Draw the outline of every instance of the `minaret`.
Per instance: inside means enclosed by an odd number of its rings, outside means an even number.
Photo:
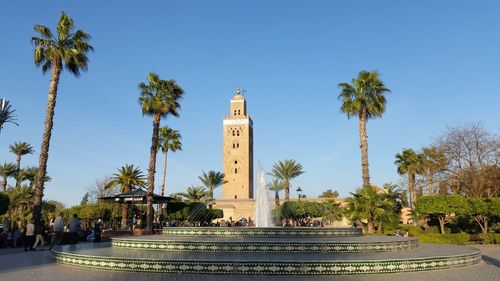
[[[248,116],[245,98],[241,93],[240,88],[238,88],[236,94],[230,101],[230,115],[224,118],[223,123],[223,170],[227,183],[223,184],[223,199],[249,199],[253,198],[253,124],[252,119]]]

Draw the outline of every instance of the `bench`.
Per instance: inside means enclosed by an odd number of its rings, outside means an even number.
[[[483,244],[483,243],[485,239],[483,238],[478,234],[470,234],[469,239],[470,242],[474,242],[479,244]]]

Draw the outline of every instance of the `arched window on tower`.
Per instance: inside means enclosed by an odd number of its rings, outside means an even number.
[[[238,164],[238,161],[236,160],[235,159],[234,164]]]
[[[240,136],[240,131],[238,130],[236,130],[236,135],[239,136]]]
[[[238,110],[238,115],[240,115],[240,110]]]
[[[234,110],[234,115],[237,115],[237,110]]]
[[[235,137],[236,133],[233,129],[232,134],[233,137],[234,135]]]
[[[236,174],[238,173],[238,169],[236,167],[234,170],[235,175]]]

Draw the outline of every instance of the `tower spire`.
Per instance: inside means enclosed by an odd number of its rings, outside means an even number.
[[[238,85],[236,92],[237,95],[240,95],[241,93],[240,85],[239,87]]]

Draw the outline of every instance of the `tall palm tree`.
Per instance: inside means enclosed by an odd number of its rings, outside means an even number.
[[[19,125],[14,121],[18,121],[17,120],[14,115],[15,110],[11,108],[13,107],[9,104],[9,101],[5,99],[1,99],[0,102],[0,133],[5,123],[11,123],[17,126]]]
[[[15,176],[17,171],[16,166],[15,164],[5,162],[4,164],[0,165],[0,176],[3,179],[2,186],[4,192],[7,191],[7,181],[9,177],[13,177]]]
[[[281,160],[274,164],[271,174],[275,177],[283,181],[285,193],[285,202],[289,202],[290,184],[290,180],[304,173],[303,166],[299,163],[292,159],[287,159],[281,162]]]
[[[148,190],[147,201],[147,230],[152,232],[153,216],[153,202],[154,182],[157,151],[158,151],[160,122],[161,118],[165,118],[170,115],[177,117],[179,116],[180,103],[177,101],[182,98],[184,92],[182,88],[176,84],[175,80],[161,80],[157,74],[153,73],[149,73],[147,77],[148,84],[142,83],[139,84],[140,93],[139,102],[142,108],[142,115],[152,116],[153,122],[152,142],[150,150],[150,157],[147,181]]]
[[[94,49],[87,43],[92,37],[82,30],[73,31],[74,27],[73,20],[66,14],[62,12],[56,28],[55,35],[48,27],[41,25],[35,25],[34,30],[38,33],[40,37],[32,37],[31,40],[35,48],[34,53],[34,63],[37,67],[41,67],[44,74],[51,69],[51,78],[48,93],[48,101],[39,160],[39,168],[35,183],[33,217],[37,225],[41,220],[41,211],[44,188],[44,180],[46,176],[50,141],[53,126],[53,122],[60,75],[64,68],[78,78],[81,71],[86,71],[88,67],[88,60],[87,53]]]
[[[32,154],[35,152],[34,151],[33,147],[29,144],[25,142],[15,142],[14,144],[9,146],[10,152],[16,155],[16,163],[17,167],[16,171],[19,178],[19,174],[21,170],[21,157],[28,154]],[[20,183],[18,178],[15,186],[19,186]]]
[[[422,173],[424,169],[424,164],[425,158],[422,154],[418,154],[411,149],[403,149],[402,154],[396,154],[395,156],[396,158],[395,165],[397,165],[397,172],[401,175],[408,174],[409,194],[409,206],[413,207],[417,199],[415,184],[416,180],[416,174]]]
[[[275,195],[275,202],[276,206],[278,206],[280,205],[280,201],[279,192],[285,189],[285,186],[284,181],[282,181],[279,179],[275,177],[276,178],[273,178],[272,182],[268,183],[267,186],[269,190],[274,191]]]
[[[109,189],[120,185],[120,190],[122,193],[129,192],[136,187],[145,187],[146,185],[145,178],[142,172],[139,168],[134,167],[134,165],[129,165],[127,164],[118,169],[118,173],[113,174],[109,181],[105,185],[105,189]],[[128,207],[129,207],[127,203],[124,203],[122,207],[122,214],[121,229],[127,229]]]
[[[213,195],[214,189],[218,187],[227,182],[225,179],[225,174],[221,172],[216,172],[211,170],[207,173],[203,171],[202,170],[202,175],[198,177],[203,184],[208,190],[208,200],[210,200],[209,204],[209,208],[212,208],[214,197]]]
[[[208,193],[204,187],[198,186],[192,186],[188,187],[186,192],[177,193],[177,195],[179,195],[185,198],[190,202],[204,202],[207,198],[208,200]]]
[[[169,150],[175,152],[182,149],[182,145],[181,140],[182,138],[178,130],[174,130],[168,127],[169,126],[165,126],[159,129],[159,146],[161,150],[164,154],[164,161],[163,178],[162,183],[161,196],[164,196],[165,186],[166,173],[167,161],[167,155]]]
[[[366,220],[368,233],[374,233],[376,223],[379,222],[379,230],[381,227],[381,222],[385,221],[385,218],[393,213],[392,209],[395,204],[391,201],[386,199],[382,192],[379,192],[376,187],[369,186],[357,189],[355,193],[351,193],[352,197],[346,199],[347,205],[346,212],[351,221],[361,223]]]
[[[360,144],[362,162],[361,160],[362,172],[363,186],[370,186],[369,168],[368,159],[368,148],[366,126],[368,119],[377,117],[381,117],[385,110],[386,99],[384,94],[390,91],[379,78],[378,72],[374,71],[361,71],[356,79],[352,79],[352,84],[346,83],[341,83],[338,85],[341,91],[338,98],[342,103],[340,110],[350,118],[354,116],[358,116],[359,122]]]

